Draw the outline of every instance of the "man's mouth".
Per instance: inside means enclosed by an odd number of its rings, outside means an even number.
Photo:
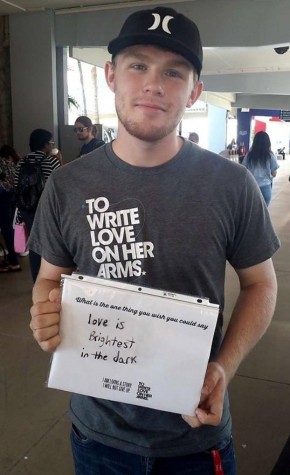
[[[135,104],[137,105],[135,106],[150,110],[153,110],[165,112],[166,111],[165,107],[159,104],[154,103],[150,102],[139,102]]]

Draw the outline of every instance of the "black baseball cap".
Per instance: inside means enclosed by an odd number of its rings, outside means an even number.
[[[183,56],[193,65],[199,76],[201,71],[203,57],[202,46],[199,31],[195,23],[187,17],[171,8],[163,7],[157,7],[151,10],[144,10],[135,12],[127,18],[118,36],[109,43],[108,50],[113,58],[122,50],[130,46],[141,44],[156,45],[167,49]]]

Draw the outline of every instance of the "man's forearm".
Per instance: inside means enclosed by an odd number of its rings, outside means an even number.
[[[220,350],[216,359],[217,362],[221,364],[226,373],[227,383],[232,379],[242,361],[264,334],[270,323],[275,309],[276,299],[276,286],[274,282],[267,284],[253,284],[241,291],[232,314],[230,322]]]

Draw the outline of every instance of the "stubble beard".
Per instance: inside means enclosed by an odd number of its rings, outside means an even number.
[[[182,112],[177,111],[176,116],[163,125],[158,127],[149,124],[146,128],[140,121],[130,119],[123,111],[123,108],[116,103],[116,112],[119,120],[128,134],[140,140],[150,142],[155,142],[160,140],[166,137],[170,134],[175,130],[176,130],[182,116]]]

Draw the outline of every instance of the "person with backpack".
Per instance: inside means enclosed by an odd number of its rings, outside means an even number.
[[[25,224],[28,235],[29,235],[32,227],[38,203],[47,179],[54,170],[61,166],[59,158],[52,153],[54,142],[52,137],[52,133],[44,129],[35,129],[31,134],[29,144],[31,152],[20,160],[17,166],[15,180],[16,198],[16,202],[18,210],[18,216]],[[40,266],[41,257],[30,249],[29,255],[30,265],[33,281],[35,282]]]
[[[7,258],[5,255],[4,263],[0,267],[0,273],[15,272],[21,271],[21,267],[19,263],[18,257],[14,249],[14,239],[13,220],[15,209],[14,181],[15,179],[16,167],[20,157],[12,146],[8,145],[3,145],[0,150],[0,229],[7,251]]]

